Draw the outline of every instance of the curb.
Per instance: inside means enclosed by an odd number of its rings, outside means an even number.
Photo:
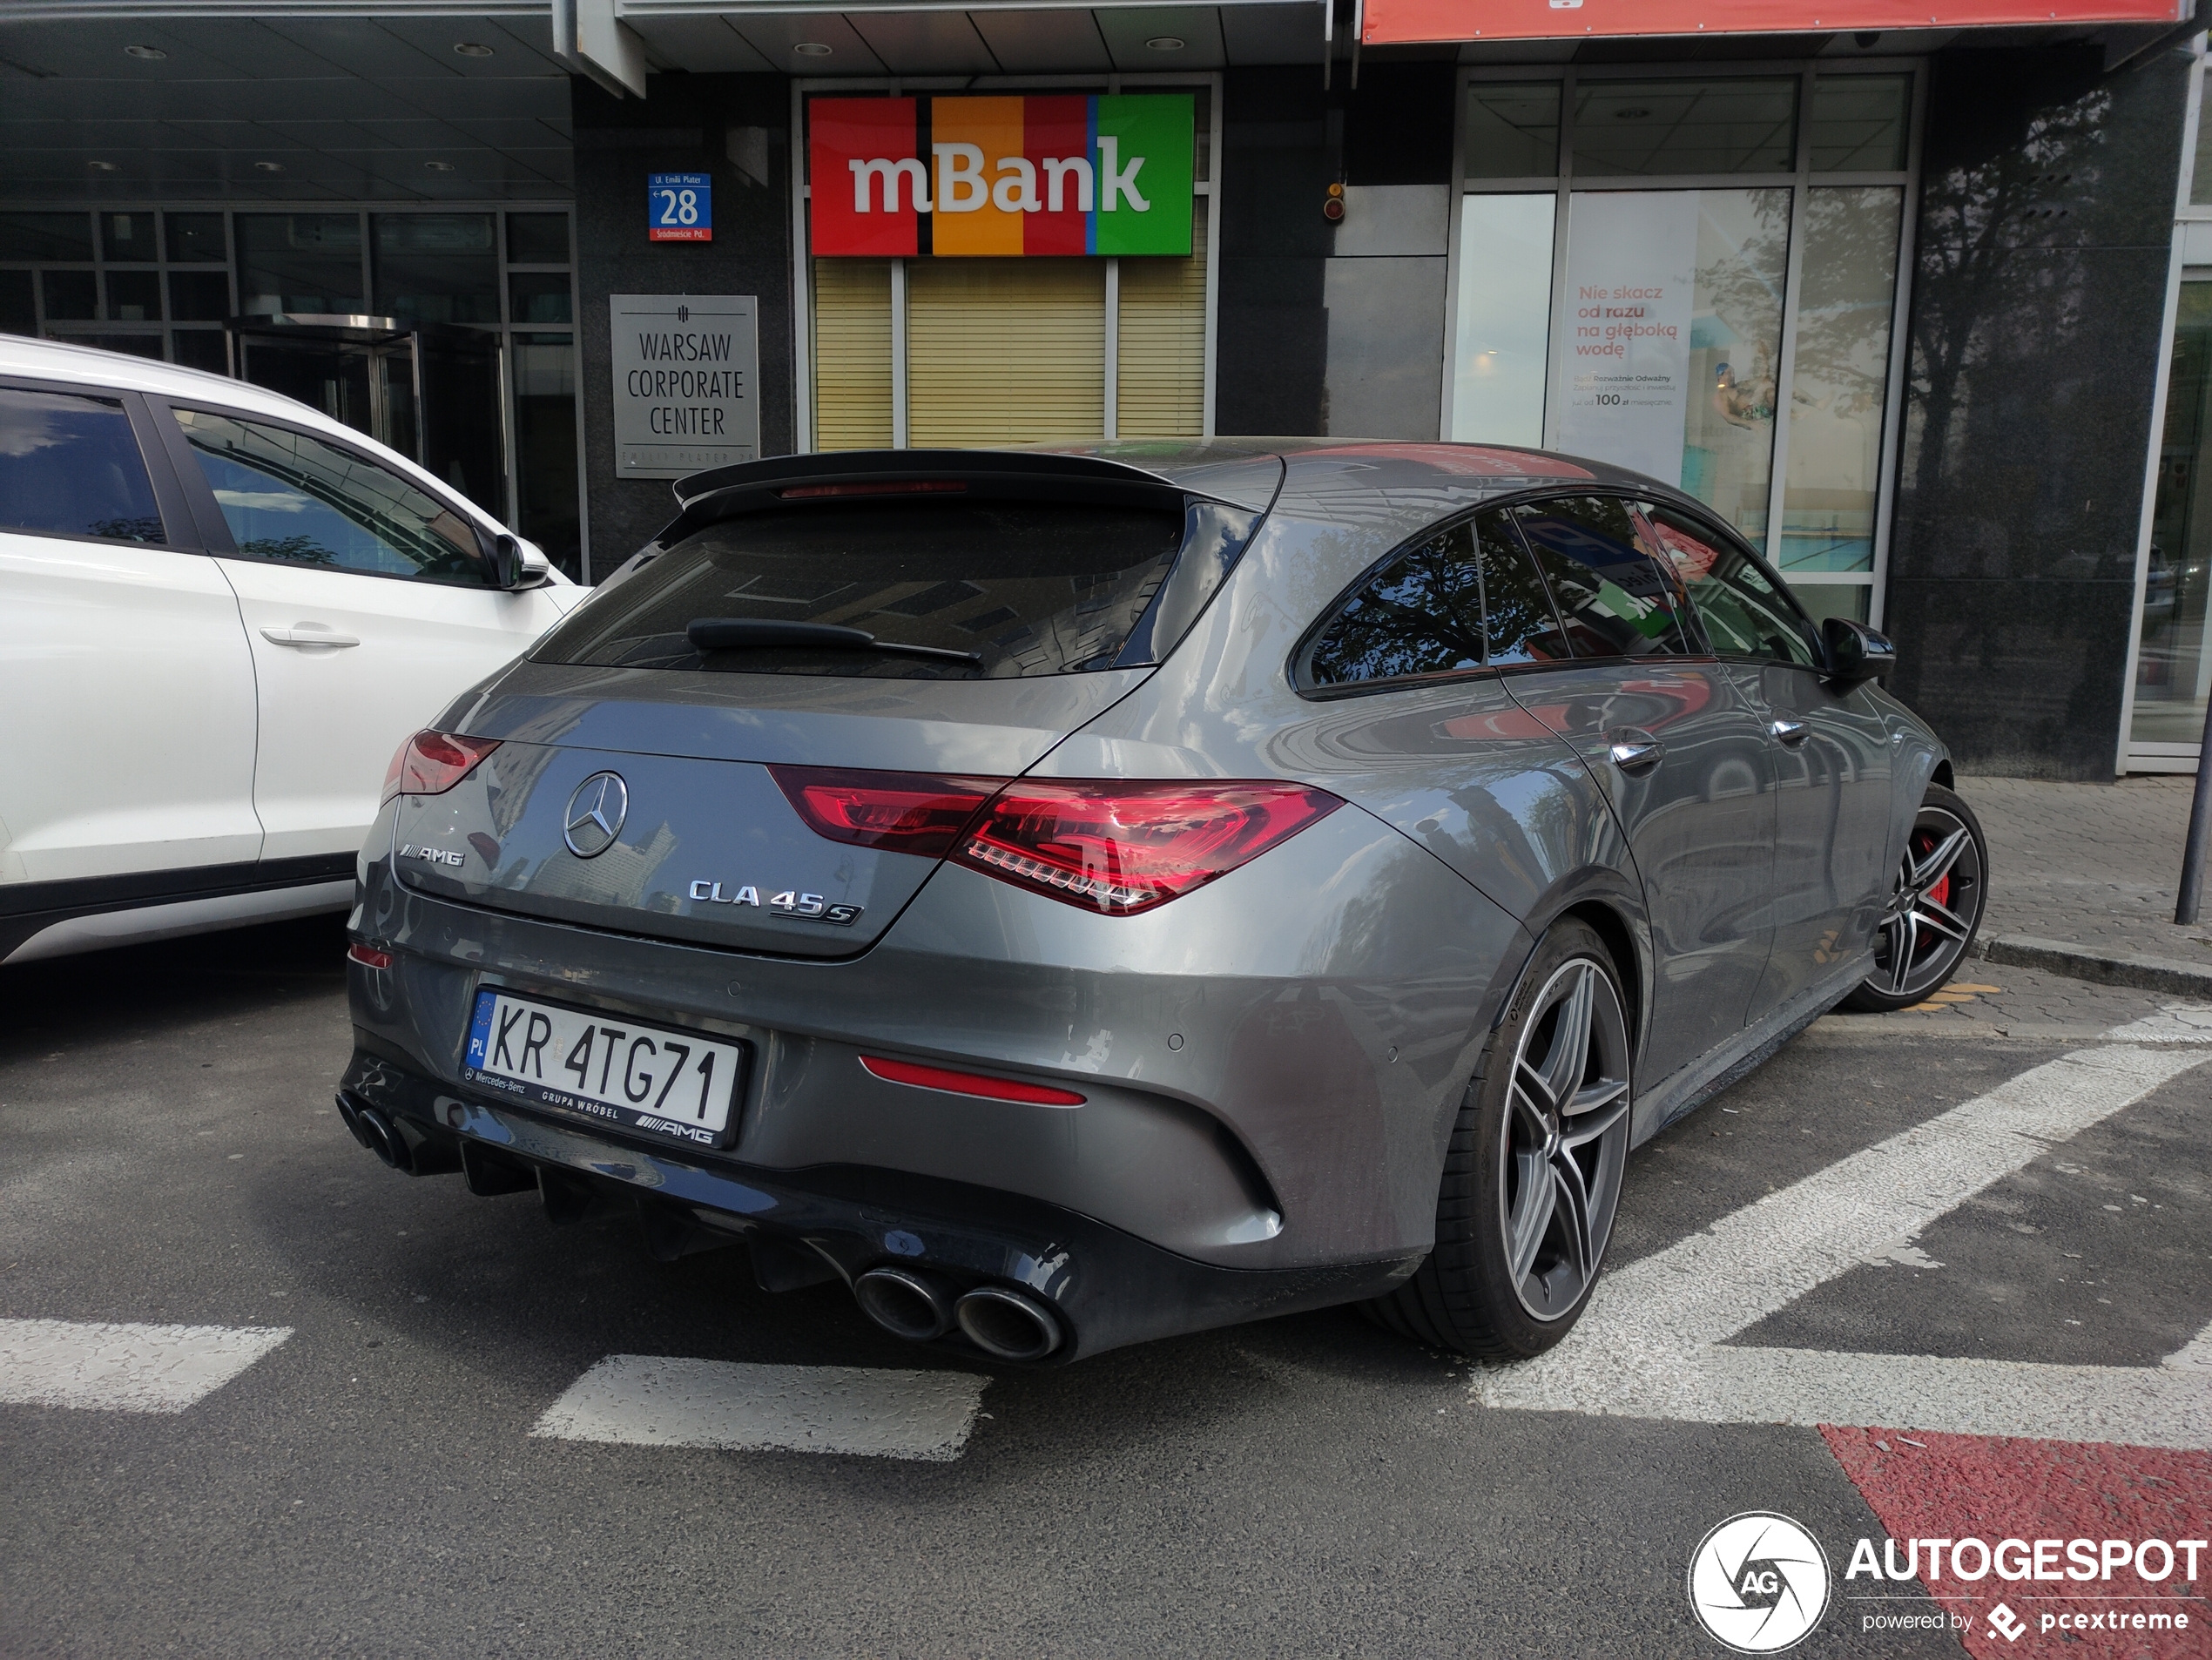
[[[1975,954],[1992,963],[2033,968],[2095,983],[2121,986],[2212,998],[2212,967],[2168,959],[2098,951],[2074,944],[2027,936],[2003,936],[1980,941]]]

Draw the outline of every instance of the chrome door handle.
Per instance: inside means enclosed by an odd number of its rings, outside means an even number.
[[[265,628],[260,631],[265,638],[274,644],[295,647],[321,646],[354,647],[361,644],[357,637],[303,626],[292,628]]]
[[[1793,748],[1804,743],[1810,735],[1809,728],[1804,722],[1777,719],[1771,723],[1770,729],[1770,734],[1784,745]]]
[[[1623,738],[1608,742],[1606,757],[1622,772],[1635,773],[1646,770],[1657,765],[1664,754],[1664,745],[1656,739],[1644,737],[1634,739]]]

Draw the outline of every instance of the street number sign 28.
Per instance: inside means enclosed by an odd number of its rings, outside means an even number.
[[[682,172],[649,174],[649,236],[651,240],[711,242],[712,239],[711,174]]]

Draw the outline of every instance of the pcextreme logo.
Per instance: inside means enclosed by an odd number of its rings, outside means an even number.
[[[927,256],[1182,255],[1191,253],[1195,105],[1190,95],[1098,96],[816,98],[808,104],[811,249],[815,255]]]
[[[1747,1654],[1773,1654],[1795,1645],[1817,1627],[1829,1603],[1831,1576],[1825,1553],[1810,1533],[1795,1521],[1775,1513],[1747,1512],[1730,1517],[1710,1531],[1693,1555],[1689,1573],[1689,1595],[1693,1611],[1708,1633],[1730,1650]]]

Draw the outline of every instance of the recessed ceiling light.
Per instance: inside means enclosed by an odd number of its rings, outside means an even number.
[[[430,160],[424,164],[427,170],[437,172],[450,172],[455,171],[455,165],[442,160]]]
[[[480,43],[465,41],[455,44],[453,49],[456,54],[471,58],[487,58],[495,55],[494,49],[488,45]]]
[[[119,171],[118,164],[102,159],[94,159],[86,163],[89,168],[98,172],[112,172]]]
[[[1164,35],[1148,38],[1144,44],[1148,49],[1158,51],[1176,51],[1184,49],[1186,43],[1183,37]]]
[[[795,44],[792,50],[796,55],[821,57],[832,55],[833,48],[826,43],[810,41]]]
[[[159,61],[166,58],[167,54],[165,51],[152,46],[142,44],[129,44],[124,49],[126,54],[138,59],[148,61]]]
[[[253,164],[255,170],[269,173],[279,173],[285,170],[282,163],[263,160]]]

